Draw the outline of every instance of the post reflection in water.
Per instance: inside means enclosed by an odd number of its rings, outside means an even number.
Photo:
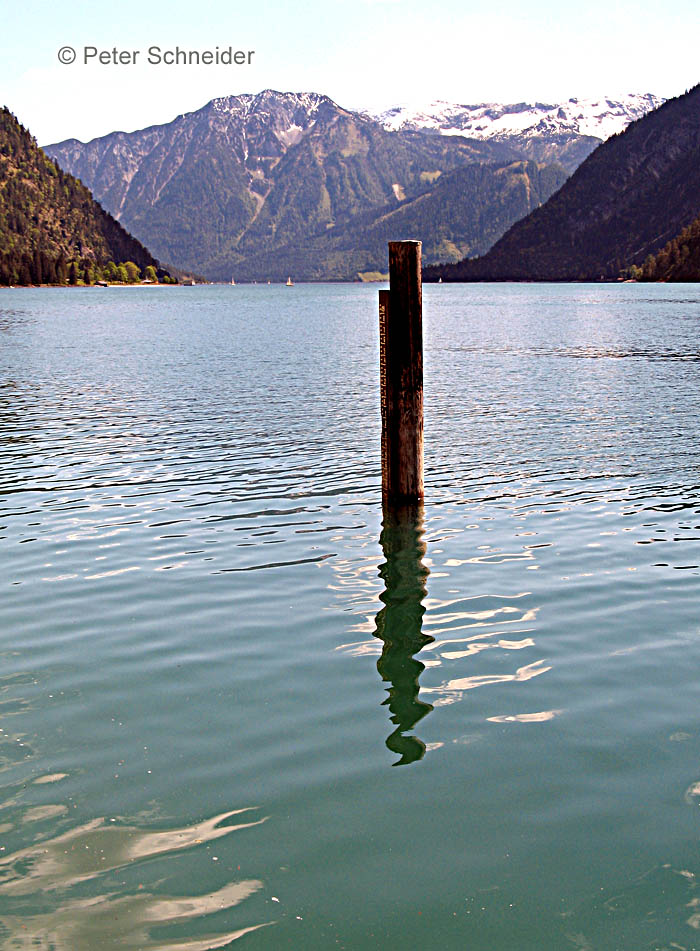
[[[386,741],[387,748],[401,757],[392,765],[406,765],[420,760],[426,751],[425,743],[409,732],[434,706],[419,700],[419,677],[426,666],[413,656],[435,639],[422,633],[422,621],[425,610],[422,603],[426,595],[426,581],[429,571],[423,563],[426,547],[424,540],[424,511],[422,503],[398,507],[384,504],[383,525],[380,541],[385,560],[378,571],[386,587],[380,598],[384,605],[377,615],[375,635],[385,644],[376,666],[383,681],[389,684],[384,705],[388,705],[395,728]]]

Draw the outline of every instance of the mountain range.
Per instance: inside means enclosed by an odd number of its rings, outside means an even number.
[[[219,98],[171,122],[130,133],[116,132],[85,143],[72,139],[46,147],[57,162],[88,185],[101,203],[161,259],[217,280],[279,280],[292,272],[297,280],[351,280],[385,271],[386,240],[419,234],[424,239],[424,260],[429,264],[482,254],[516,221],[538,207],[562,186],[572,168],[599,143],[598,137],[550,123],[533,107],[543,127],[536,133],[522,111],[520,134],[473,129],[478,135],[457,134],[459,122],[467,122],[466,115],[443,110],[444,135],[403,115],[410,128],[391,128],[397,120],[352,112],[317,93],[266,92]],[[632,109],[651,107],[653,97],[638,97],[616,121],[623,124]],[[492,107],[492,113],[502,109],[500,120],[517,114],[517,107]],[[603,112],[599,110],[597,130],[606,131]],[[610,116],[620,111],[617,104],[610,107]]]
[[[651,94],[628,94],[620,98],[585,99],[573,98],[559,104],[523,102],[514,104],[483,103],[474,105],[463,105],[440,101],[434,101],[421,106],[394,106],[385,110],[368,114],[390,131],[422,131],[445,135],[457,135],[484,141],[507,142],[527,157],[540,161],[559,161],[570,173],[604,140],[623,131],[629,124],[662,104],[664,100]]]
[[[667,101],[600,145],[548,201],[511,227],[484,257],[426,269],[427,280],[593,280],[617,278],[623,270],[642,265],[646,258],[657,253],[700,215],[700,84],[683,95]]]

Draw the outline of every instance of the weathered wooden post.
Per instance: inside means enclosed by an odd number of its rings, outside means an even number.
[[[423,372],[421,241],[389,242],[390,291],[379,291],[380,359],[380,377],[382,428],[382,494],[384,502],[392,505],[423,500]]]

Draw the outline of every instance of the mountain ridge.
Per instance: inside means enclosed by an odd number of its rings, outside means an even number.
[[[525,102],[505,104],[499,103],[458,104],[442,100],[436,100],[421,106],[396,105],[381,111],[365,112],[389,129],[396,131],[403,129],[426,129],[442,135],[465,135],[479,140],[509,135],[528,134],[537,129],[555,132],[571,132],[604,140],[622,131],[628,124],[660,106],[666,100],[651,93],[641,94],[630,93],[621,98],[572,98],[560,103]]]
[[[603,141],[622,130],[631,122],[662,104],[665,100],[650,93],[642,94],[630,93],[623,97],[573,98],[560,103],[524,102],[507,104],[495,103],[461,104],[438,100],[422,105],[397,105],[381,111],[364,111],[390,131],[420,130],[433,134],[467,136],[478,140],[507,142],[525,157],[540,161],[558,161],[571,173]]]

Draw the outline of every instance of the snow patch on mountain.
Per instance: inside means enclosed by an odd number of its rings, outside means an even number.
[[[444,135],[460,135],[476,139],[505,138],[536,135],[545,136],[561,134],[593,136],[603,140],[624,130],[628,124],[661,105],[665,100],[652,94],[629,94],[617,99],[609,98],[589,99],[572,98],[563,103],[551,104],[538,102],[511,104],[484,103],[473,105],[457,104],[439,100],[422,105],[397,105],[381,112],[365,113],[391,131],[407,131],[422,130]]]
[[[303,92],[302,93],[280,92],[267,88],[259,93],[245,93],[238,95],[231,95],[215,98],[191,115],[196,114],[208,109],[225,116],[246,116],[251,113],[264,112],[266,108],[277,107],[282,104],[289,109],[299,109],[303,111],[310,117],[317,112],[322,104],[332,102],[324,94]]]
[[[206,121],[209,116],[215,126],[225,131],[230,140],[238,139],[247,161],[251,140],[264,140],[268,133],[275,137],[284,151],[299,142],[314,125],[319,117],[322,107],[336,108],[333,102],[326,96],[316,93],[283,93],[268,89],[256,94],[230,95],[213,99],[201,109],[187,116]]]

